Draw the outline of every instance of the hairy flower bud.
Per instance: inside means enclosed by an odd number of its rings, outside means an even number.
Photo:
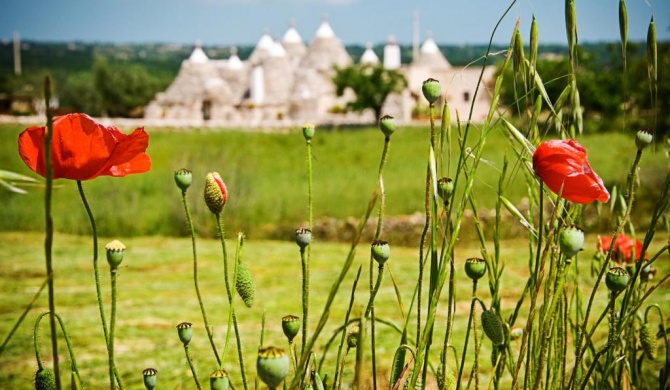
[[[35,390],[56,390],[56,381],[54,373],[51,370],[42,368],[38,370],[35,376]]]
[[[227,200],[228,195],[226,186],[217,171],[207,174],[204,192],[204,200],[211,212],[218,215],[223,209]]]
[[[247,307],[252,307],[254,301],[255,291],[255,287],[252,273],[250,271],[244,264],[240,263],[237,270],[236,289],[238,293],[244,302]]]
[[[489,310],[484,310],[481,316],[482,326],[487,337],[492,341],[493,345],[499,345],[503,344],[504,340],[504,336],[503,327],[501,322],[499,318],[493,311]]]

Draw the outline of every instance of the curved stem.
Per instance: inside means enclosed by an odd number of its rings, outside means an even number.
[[[198,380],[197,374],[191,358],[189,352],[188,347],[186,344],[184,347],[186,357],[194,379],[196,386],[198,390],[201,390],[201,386]]]
[[[198,276],[198,262],[196,246],[195,232],[189,207],[186,196],[186,190],[182,190],[182,200],[191,237],[193,260],[193,276],[196,293],[208,338],[218,364],[221,365],[221,361],[214,341],[212,329],[209,324],[204,305],[199,287]]]
[[[469,315],[468,324],[466,331],[466,335],[459,369],[457,382],[456,386],[456,390],[459,390],[461,385],[462,375],[463,374],[468,342],[469,338],[470,330],[472,326],[473,316],[475,309],[475,305],[478,300],[477,298],[473,298],[471,304]]]
[[[383,264],[379,266],[377,280],[375,285],[370,296],[365,312],[365,317],[368,317],[373,307],[375,297],[380,287],[383,276],[383,272],[384,268]]]

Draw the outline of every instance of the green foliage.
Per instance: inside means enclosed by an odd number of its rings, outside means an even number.
[[[402,73],[396,70],[384,68],[382,64],[374,65],[358,65],[354,64],[343,68],[335,68],[335,74],[332,80],[335,85],[337,95],[342,96],[347,89],[351,89],[356,95],[355,99],[347,103],[347,107],[354,111],[360,112],[369,109],[374,111],[376,122],[380,119],[383,106],[388,96],[392,94],[401,92],[407,85],[407,81]]]

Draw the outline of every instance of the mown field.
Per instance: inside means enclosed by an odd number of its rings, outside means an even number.
[[[193,285],[190,240],[186,238],[136,237],[123,240],[128,248],[119,275],[119,297],[116,338],[116,362],[127,389],[142,389],[142,369],[149,367],[158,368],[158,387],[166,389],[195,389],[175,327],[181,321],[192,321],[194,337],[189,348],[201,382],[206,386],[208,376],[217,366],[206,337]],[[54,257],[57,310],[65,320],[86,389],[101,389],[108,385],[105,347],[96,303],[91,254],[91,241],[88,237],[59,234],[55,237]],[[248,310],[237,298],[236,311],[240,321],[244,354],[251,382],[255,376],[255,352],[258,345],[263,312],[267,317],[265,344],[286,347],[286,341],[281,330],[281,317],[288,314],[300,315],[300,261],[297,246],[292,243],[248,239],[243,248],[242,260],[254,274],[256,286],[255,306]],[[0,236],[0,276],[0,337],[4,338],[44,279],[43,233],[2,232]],[[37,366],[32,348],[34,319],[47,308],[46,291],[36,303],[0,358],[0,384],[7,389],[31,389],[33,376]],[[219,349],[223,346],[227,311],[219,240],[203,239],[198,241],[200,268],[200,285]],[[332,377],[335,354],[334,346],[325,354],[324,346],[336,328],[342,325],[354,277],[359,266],[363,269],[356,297],[354,314],[361,311],[368,298],[368,243],[361,243],[358,253],[337,297],[327,326],[315,347],[319,357],[325,355],[324,373]],[[349,247],[343,244],[314,242],[312,262],[310,329],[314,329],[329,290],[345,259]],[[502,286],[502,316],[510,315],[528,276],[527,242],[523,239],[504,241],[500,254],[506,265]],[[457,276],[456,280],[457,314],[453,342],[460,355],[465,332],[472,284],[462,270],[464,259],[480,254],[478,245],[460,243],[456,249]],[[409,306],[417,275],[418,249],[394,247],[388,265],[399,287],[405,309]],[[375,304],[376,316],[402,327],[402,318],[390,277],[386,276]],[[393,352],[399,341],[399,335],[389,327],[381,324],[377,326],[377,350],[380,378],[386,378]],[[590,235],[579,258],[581,282],[585,289],[594,282],[589,270],[597,237]],[[224,366],[239,390],[241,381],[234,348],[230,348]],[[480,371],[485,384],[491,369],[489,340],[482,341]],[[50,364],[48,325],[44,320],[40,334],[42,356]],[[666,284],[656,291],[648,303],[670,302],[670,287]],[[109,318],[109,273],[103,258],[101,265],[103,289]],[[602,284],[596,296],[595,313],[600,313],[607,301],[606,288]],[[446,319],[446,304],[438,315],[435,334],[442,340]],[[479,283],[478,295],[487,303],[490,299],[486,278]],[[61,356],[67,385],[69,359],[61,338]],[[668,235],[662,232],[650,248],[653,253],[664,245]],[[670,271],[667,254],[665,259],[657,262],[659,276]],[[344,383],[351,383],[354,368],[347,364]],[[599,343],[606,338],[606,323],[597,337]],[[644,363],[657,372],[660,362]],[[514,341],[511,348],[520,348],[519,341]],[[109,239],[101,238],[101,249]],[[439,355],[435,347],[434,360]],[[234,248],[234,241],[227,248]]]
[[[187,232],[180,194],[173,181],[173,171],[182,168],[193,170],[194,182],[188,193],[197,232],[204,236],[214,237],[215,226],[202,201],[204,178],[208,172],[218,171],[229,188],[229,201],[225,210],[227,228],[231,231],[242,231],[250,238],[290,239],[294,229],[306,222],[307,191],[305,142],[299,129],[270,134],[239,130],[175,129],[147,129],[151,137],[148,152],[154,161],[150,173],[121,178],[101,177],[83,184],[102,235],[123,237],[152,235],[169,236],[184,236]],[[383,135],[376,129],[318,130],[313,142],[314,164],[314,218],[330,217],[341,219],[361,216],[376,182],[377,169],[383,145]],[[422,211],[429,131],[427,127],[400,128],[392,137],[388,162],[384,175],[387,198],[386,216],[406,215]],[[506,134],[498,127],[487,138],[483,162],[478,171],[474,191],[479,208],[486,210],[495,205],[502,161],[506,153],[510,160],[509,174],[504,186],[505,196],[517,205],[527,193],[526,183]],[[615,132],[582,136],[578,140],[588,148],[592,167],[603,179],[609,190],[625,182],[635,151],[632,133]],[[27,196],[0,191],[0,231],[40,231],[43,227],[42,188],[33,188]],[[646,151],[640,165],[640,186],[637,192],[636,212],[632,217],[643,226],[650,204],[668,170],[667,150],[659,143],[655,151]],[[55,228],[62,233],[89,234],[90,228],[74,182],[58,179],[54,200]],[[37,177],[22,162],[17,151],[16,140],[23,127],[16,125],[0,125],[0,168]],[[614,227],[614,221],[594,222],[591,218],[588,228],[606,233]],[[478,128],[474,125],[469,140],[478,140]],[[587,206],[587,211],[595,215],[595,205]]]

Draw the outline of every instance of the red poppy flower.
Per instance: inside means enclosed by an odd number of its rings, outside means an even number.
[[[533,167],[535,172],[551,191],[557,194],[560,192],[562,197],[569,201],[582,204],[587,204],[597,200],[601,202],[607,202],[610,196],[601,179],[591,168],[587,159],[587,150],[573,139],[566,140],[554,140],[542,142],[538,147],[533,155]]]
[[[149,136],[142,128],[137,128],[131,135],[125,135],[113,126],[107,127],[95,121],[86,114],[71,114],[54,118],[51,157],[54,179],[63,178],[75,180],[88,180],[100,176],[111,176],[120,177],[129,174],[147,172],[151,167],[151,160],[145,151],[148,146]],[[18,137],[19,154],[29,168],[40,175],[45,177],[44,150],[46,127],[32,127],[24,130]]]
[[[640,257],[640,253],[642,252],[642,243],[638,240],[626,235],[619,235],[614,243],[614,247],[612,251],[612,259],[618,262],[629,263],[633,260],[638,261]],[[599,239],[597,246],[598,250],[602,252],[608,252],[612,243],[612,236],[604,236]],[[644,252],[643,259],[648,259],[648,253]]]

